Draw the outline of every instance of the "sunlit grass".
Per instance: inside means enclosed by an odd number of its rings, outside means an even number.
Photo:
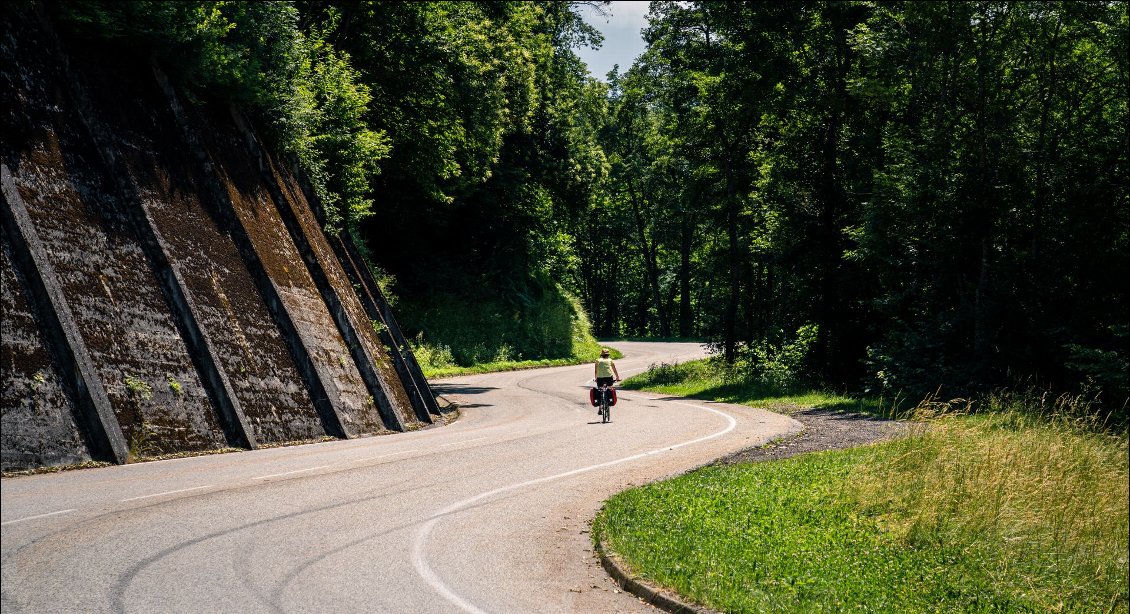
[[[1093,419],[1093,408],[1085,399],[996,394],[978,403],[925,401],[912,413],[915,422],[906,436],[870,446],[806,455],[782,461],[706,468],[669,481],[627,491],[609,500],[594,524],[594,538],[604,541],[636,574],[714,608],[730,612],[890,611],[1127,612],[1130,530],[1130,463],[1126,431],[1112,432]],[[797,404],[830,402],[835,396],[742,397],[742,391],[669,371],[651,374],[647,389],[702,398],[717,398],[764,407],[766,399]]]
[[[875,517],[899,541],[915,548],[930,548],[937,544],[961,544],[971,549],[988,551],[983,571],[994,583],[1016,587],[1026,598],[1052,611],[1071,604],[1086,604],[1089,611],[1105,611],[1111,605],[1126,610],[1130,517],[1127,433],[1111,434],[1095,424],[1077,400],[1065,396],[1045,407],[1034,407],[1039,401],[1013,396],[988,398],[983,411],[973,416],[950,408],[938,414],[936,405],[922,408],[922,423],[915,435],[886,444],[887,459],[860,465],[853,475],[853,488],[864,512]]]
[[[653,365],[645,372],[627,379],[621,386],[626,389],[634,389],[685,397],[760,407],[781,413],[785,413],[814,408],[861,412],[879,414],[889,410],[893,403],[880,398],[854,398],[826,391],[806,389],[800,390],[782,390],[756,382],[728,377],[724,371],[718,369],[707,359],[674,364]]]

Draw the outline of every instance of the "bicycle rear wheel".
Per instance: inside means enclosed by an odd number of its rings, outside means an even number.
[[[606,423],[610,421],[610,407],[607,398],[602,401],[601,410],[602,423]]]

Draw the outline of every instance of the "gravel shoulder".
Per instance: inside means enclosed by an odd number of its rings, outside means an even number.
[[[719,459],[713,464],[733,464],[781,459],[810,452],[847,448],[885,440],[905,432],[908,427],[906,422],[885,419],[862,413],[853,413],[819,409],[809,409],[788,414],[805,426],[804,430],[792,437],[772,441],[762,446],[754,447],[731,454]]]

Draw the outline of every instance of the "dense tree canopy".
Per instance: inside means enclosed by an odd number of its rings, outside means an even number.
[[[922,393],[944,384],[952,394],[995,385],[1090,386],[1118,405],[1127,394],[1127,57],[1127,5],[1122,2],[804,2],[774,3],[652,2],[647,54],[614,84],[605,146],[613,163],[609,197],[623,201],[620,217],[635,225],[632,264],[597,282],[631,290],[607,295],[583,294],[604,333],[667,334],[677,318],[680,334],[698,333],[718,340],[723,354],[755,371],[786,366],[797,382]],[[616,241],[625,231],[608,224],[609,237]],[[582,267],[594,278],[604,275],[599,267]]]
[[[579,3],[541,2],[71,2],[48,5],[71,32],[149,48],[200,99],[222,98],[243,105],[304,168],[328,208],[327,223],[361,237],[400,299],[404,318],[426,347],[442,348],[460,362],[569,355],[584,332],[586,311],[598,335],[708,337],[735,369],[788,386],[815,385],[919,395],[942,386],[955,394],[1017,384],[1099,393],[1110,408],[1126,413],[1128,332],[1128,19],[1126,2],[652,2],[645,54],[606,84],[592,78],[572,49],[601,42],[580,17]]]

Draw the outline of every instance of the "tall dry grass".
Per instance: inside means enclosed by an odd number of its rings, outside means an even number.
[[[1108,430],[1096,420],[1090,403],[1082,398],[1008,394],[993,396],[979,406],[963,401],[938,402],[930,399],[919,406],[915,431],[897,443],[887,463],[861,465],[853,479],[856,496],[870,511],[881,514],[887,529],[911,546],[952,547],[958,555],[976,561],[982,552],[1003,550],[1007,556],[984,556],[986,569],[992,577],[1028,584],[1036,601],[1053,611],[1075,602],[1074,593],[1098,591],[1107,598],[1108,611],[1127,609],[1128,539],[1130,532],[1130,484],[1127,433]]]

